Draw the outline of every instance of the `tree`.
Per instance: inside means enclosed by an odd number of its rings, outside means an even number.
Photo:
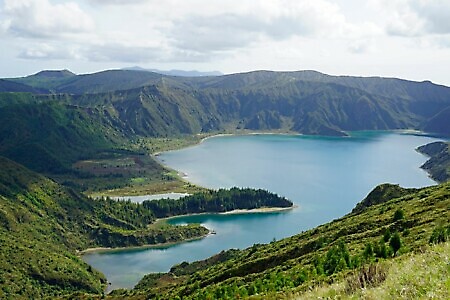
[[[379,241],[381,242],[375,244],[374,250],[376,257],[381,258],[387,258],[388,255],[386,247],[384,242],[383,239]]]
[[[389,244],[393,251],[395,256],[397,252],[400,248],[402,243],[401,244],[401,239],[399,233],[397,232],[395,232],[392,236],[389,242]]]
[[[370,242],[366,244],[363,254],[363,257],[367,260],[373,257],[374,253],[374,250],[371,242]]]
[[[391,233],[389,229],[390,228],[386,228],[383,234],[383,236],[382,241],[384,242],[388,242],[391,237]]]

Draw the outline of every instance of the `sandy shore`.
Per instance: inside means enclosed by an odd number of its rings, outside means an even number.
[[[226,212],[218,213],[221,214],[225,214],[223,215],[232,214],[242,214],[259,213],[263,213],[278,212],[291,210],[298,207],[299,206],[293,205],[295,206],[287,207],[265,207],[253,209],[248,209],[250,210],[244,209],[239,209]]]
[[[264,207],[253,209],[238,209],[230,211],[222,212],[210,212],[194,213],[174,216],[158,219],[154,222],[164,222],[168,220],[173,219],[193,216],[206,215],[223,215],[242,214],[265,213],[270,213],[288,211],[300,207],[296,205],[294,205],[290,207]]]
[[[226,133],[216,134],[208,136],[205,137],[200,140],[200,143],[208,139],[219,137],[230,136],[243,136],[262,135],[287,135],[298,136],[302,136],[303,134],[295,132],[284,132],[286,131],[280,132],[269,132],[271,131],[266,132],[262,131],[263,132],[244,132],[230,133]]]

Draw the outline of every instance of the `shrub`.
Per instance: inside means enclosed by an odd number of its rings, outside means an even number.
[[[364,259],[368,260],[368,259],[372,258],[374,254],[374,250],[371,242],[370,242],[366,244],[363,254]]]
[[[388,256],[388,252],[385,244],[382,239],[379,243],[375,244],[374,251],[376,257],[381,258],[387,258]]]
[[[404,211],[401,209],[397,209],[394,214],[394,219],[392,220],[396,221],[404,219]]]
[[[449,226],[446,228],[442,227],[444,226],[439,226],[434,229],[432,234],[429,240],[429,243],[434,244],[442,243],[447,241],[448,239],[449,241],[450,231],[450,226]]]
[[[392,236],[389,242],[389,244],[393,251],[395,256],[397,252],[400,248],[402,244],[400,236],[398,232],[395,232]]]
[[[326,255],[323,267],[326,275],[330,275],[341,270],[351,267],[350,256],[347,248],[343,240],[340,240],[337,245],[334,246],[329,249]]]
[[[383,242],[387,242],[389,241],[391,237],[391,233],[389,228],[386,228],[383,234],[382,242],[383,240]]]

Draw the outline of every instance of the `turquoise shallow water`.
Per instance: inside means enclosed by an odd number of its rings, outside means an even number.
[[[437,140],[430,137],[390,132],[354,132],[351,137],[325,137],[274,135],[227,136],[211,138],[196,146],[180,150],[163,153],[159,157],[163,163],[172,168],[187,174],[187,179],[194,183],[211,188],[229,187],[233,186],[263,188],[287,197],[299,206],[291,211],[262,214],[220,215],[203,215],[175,218],[170,222],[180,224],[192,222],[200,223],[218,233],[202,240],[154,249],[127,250],[109,253],[93,253],[84,256],[85,261],[104,273],[112,284],[111,288],[132,287],[146,273],[168,271],[172,265],[185,261],[193,261],[206,258],[222,250],[232,248],[244,248],[256,243],[263,243],[289,236],[345,215],[378,184],[387,182],[399,184],[406,187],[418,187],[435,184],[419,166],[428,158],[414,151],[416,147]]]

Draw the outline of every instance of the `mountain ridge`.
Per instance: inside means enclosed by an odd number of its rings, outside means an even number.
[[[333,76],[314,71],[277,72],[271,71],[257,71],[212,77],[175,77],[149,72],[122,70],[109,70],[90,74],[74,75],[68,71],[45,71],[9,82],[17,85],[29,84],[22,88],[29,93],[0,93],[0,102],[2,121],[0,154],[16,160],[32,150],[34,157],[30,161],[18,160],[33,169],[43,171],[36,166],[36,162],[47,161],[52,157],[60,169],[75,162],[81,156],[65,154],[97,153],[102,150],[109,150],[119,143],[123,144],[140,138],[161,138],[227,132],[233,133],[261,131],[298,133],[314,135],[345,136],[348,131],[408,129],[421,130],[434,134],[449,136],[450,88],[426,82],[415,82],[392,78]],[[75,142],[68,149],[63,142],[44,144],[43,131],[56,136],[49,139],[62,141],[65,135]],[[47,90],[47,93],[33,93],[33,89]],[[64,155],[69,159],[61,160]]]

